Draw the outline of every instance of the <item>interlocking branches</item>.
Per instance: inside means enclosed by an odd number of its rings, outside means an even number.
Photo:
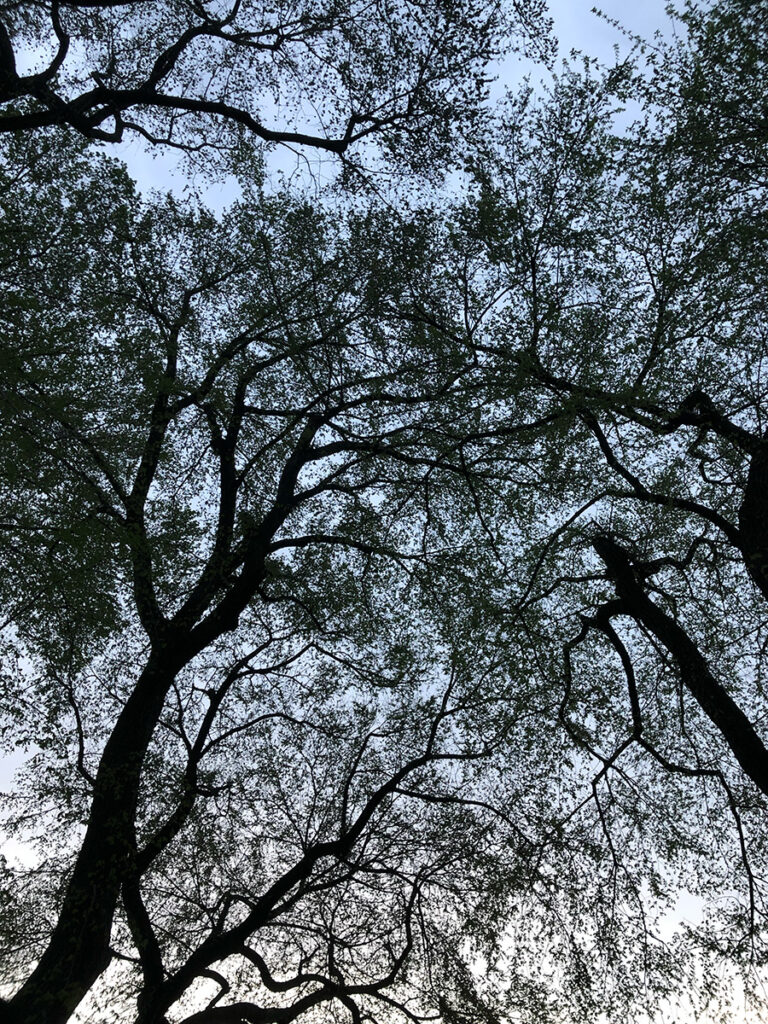
[[[54,0],[46,4],[15,4],[0,25],[0,131],[17,132],[67,125],[91,139],[115,143],[131,131],[151,142],[195,150],[229,147],[241,131],[264,143],[308,148],[340,156],[368,138],[429,137],[430,129],[445,135],[470,117],[484,89],[483,69],[508,43],[509,26],[544,51],[542,9],[536,2],[514,4],[506,18],[495,4],[477,9],[459,0],[443,6],[345,2],[326,10],[304,2],[271,10],[249,0],[215,6],[193,3],[104,3]],[[17,63],[29,44],[40,54],[42,67],[23,74]]]

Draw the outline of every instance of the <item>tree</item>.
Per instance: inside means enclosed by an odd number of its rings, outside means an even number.
[[[745,895],[728,909],[729,928],[719,935],[711,921],[703,938],[709,946],[754,966],[765,962],[764,817],[768,772],[763,693],[766,578],[765,334],[766,134],[760,72],[768,40],[765,13],[759,6],[731,3],[714,6],[687,4],[680,17],[688,35],[653,48],[642,72],[619,68],[604,83],[566,88],[566,117],[531,120],[517,113],[507,119],[495,153],[480,162],[476,203],[483,212],[472,262],[493,285],[479,308],[497,310],[477,337],[476,348],[502,372],[526,374],[539,411],[569,417],[569,435],[560,450],[570,456],[573,520],[553,533],[538,585],[581,619],[563,645],[565,683],[562,722],[596,767],[594,798],[620,870],[625,870],[621,817],[647,786],[640,779],[648,766],[689,783],[709,803],[706,834],[735,868],[722,887]],[[642,98],[642,118],[620,139],[606,131],[605,86],[621,97]],[[676,841],[692,852],[698,843],[681,818]],[[722,836],[722,818],[731,822],[731,839]],[[717,873],[710,862],[705,869],[709,887]]]
[[[476,1012],[479,1002],[455,944],[471,940],[499,956],[510,901],[520,901],[561,946],[565,983],[585,1018],[595,1009],[583,974],[596,937],[583,881],[595,856],[591,822],[573,821],[571,788],[562,784],[570,737],[538,734],[557,714],[523,629],[507,617],[508,569],[487,536],[494,522],[529,516],[530,467],[545,453],[553,417],[532,415],[507,382],[491,406],[493,380],[468,341],[462,308],[464,287],[445,255],[458,228],[425,211],[393,224],[390,210],[325,211],[289,195],[268,196],[253,169],[242,202],[221,220],[175,202],[141,203],[120,166],[81,147],[23,136],[8,150],[3,225],[6,301],[4,518],[5,606],[16,630],[7,639],[18,660],[3,682],[9,740],[38,746],[10,824],[39,843],[40,859],[30,870],[5,875],[5,942],[21,986],[5,1010],[11,1020],[65,1020],[89,990],[108,1019],[283,1020],[335,1003],[355,1016]],[[535,972],[536,932],[517,940],[512,1005],[543,1013],[553,996]],[[574,868],[574,888],[554,881],[563,858]],[[51,807],[30,831],[31,815]]]
[[[299,1017],[533,1021],[638,1019],[695,979],[702,956],[726,953],[745,965],[762,963],[765,842],[760,709],[764,634],[759,521],[763,253],[760,160],[750,158],[750,183],[691,128],[701,107],[695,71],[708,61],[723,69],[722,90],[708,98],[719,111],[753,59],[752,24],[738,4],[687,10],[691,37],[647,70],[564,71],[547,95],[510,98],[470,159],[466,200],[405,210],[267,191],[256,162],[241,161],[243,199],[221,218],[173,200],[139,201],[122,168],[65,134],[20,133],[7,141],[2,227],[4,302],[3,531],[9,662],[3,680],[8,742],[38,744],[9,824],[40,847],[32,868],[3,872],[0,921],[18,987],[3,1010],[10,1021],[64,1021],[88,997],[98,1020],[289,1021]],[[657,941],[654,923],[685,872],[735,911],[699,935],[699,957]],[[613,126],[616,97],[641,96],[645,119],[622,135]],[[709,25],[724,17],[741,48],[725,62]]]
[[[377,1006],[409,1015],[413,998],[425,1000],[452,917],[493,918],[489,894],[526,871],[533,842],[507,808],[521,764],[504,767],[508,733],[531,712],[497,665],[489,628],[486,654],[462,638],[475,634],[482,608],[449,605],[492,561],[472,537],[477,488],[503,482],[475,425],[480,378],[461,338],[444,319],[453,299],[434,290],[441,271],[427,215],[393,229],[389,213],[373,210],[339,219],[288,196],[269,196],[244,181],[245,197],[221,222],[169,200],[154,207],[140,203],[118,165],[71,149],[62,181],[60,141],[42,149],[25,139],[11,155],[5,206],[8,359],[4,537],[9,568],[3,600],[16,627],[14,645],[29,659],[6,677],[6,712],[40,748],[17,819],[23,830],[32,807],[54,803],[39,835],[46,855],[26,879],[29,913],[19,934],[11,908],[9,946],[24,983],[5,1010],[11,1020],[65,1020],[110,964],[108,1005],[118,1017],[133,1003],[140,1021],[162,1021],[171,1010],[193,1021],[291,1019],[332,1000],[356,1016]],[[509,793],[489,801],[477,763],[510,780]],[[219,986],[204,1009],[192,998],[204,978]],[[541,425],[520,421],[513,431],[533,440]],[[529,771],[543,772],[538,751]],[[41,198],[30,218],[30,192]]]
[[[96,3],[89,0],[54,1],[48,4],[6,4],[1,27],[0,131],[15,132],[57,125],[71,126],[88,138],[118,142],[126,131],[189,150],[231,147],[243,132],[265,143],[312,148],[341,156],[372,135],[399,160],[418,164],[422,170],[443,162],[456,134],[476,112],[478,100],[487,93],[486,67],[507,48],[511,30],[521,31],[531,46],[546,50],[547,31],[541,0],[528,0],[510,5],[468,3],[462,0],[440,3],[358,2],[265,4],[248,0],[216,5],[176,0],[150,4],[121,0]],[[20,74],[16,65],[27,49],[39,60],[35,70]]]
[[[69,174],[59,174],[61,154],[48,142],[27,152],[14,141],[9,154],[7,241],[10,271],[8,429],[17,449],[7,469],[11,582],[33,575],[40,583],[32,603],[7,590],[11,607],[23,618],[22,638],[44,661],[43,675],[72,708],[77,737],[77,770],[93,794],[88,827],[49,945],[11,1012],[17,1017],[66,1017],[110,959],[109,932],[121,888],[146,981],[143,999],[150,1017],[163,1012],[152,1001],[161,978],[161,951],[149,931],[139,889],[141,874],[187,821],[198,792],[198,762],[209,750],[208,735],[225,694],[239,679],[268,671],[250,666],[263,644],[223,668],[225,684],[201,690],[211,702],[181,772],[178,805],[144,853],[141,871],[135,817],[144,758],[169,686],[184,664],[236,628],[240,616],[271,572],[270,547],[351,546],[371,558],[379,552],[374,542],[314,533],[284,544],[273,537],[292,509],[300,469],[344,456],[348,446],[336,440],[316,455],[312,447],[334,392],[371,383],[366,373],[336,382],[335,344],[368,305],[370,287],[356,300],[356,268],[321,302],[319,266],[289,264],[301,281],[285,295],[274,279],[269,237],[233,264],[231,247],[245,245],[253,221],[219,228],[219,269],[207,269],[197,251],[214,227],[203,215],[193,226],[171,207],[137,223],[125,178],[103,161],[94,176],[77,160]],[[9,10],[2,34],[7,133],[70,125],[89,138],[118,141],[126,129],[188,149],[223,146],[226,137],[213,125],[248,127],[259,139],[343,152],[374,133],[399,156],[433,172],[446,156],[450,133],[474,112],[485,88],[481,70],[497,53],[508,22],[499,8],[376,6],[263,10],[239,5],[216,15],[193,4],[160,8],[57,5]],[[155,652],[132,697],[127,697],[95,773],[87,767],[86,730],[72,679],[135,613]],[[254,412],[245,408],[252,379],[283,365],[287,354],[264,356],[247,369],[233,367],[274,332],[306,329],[306,314],[289,315],[288,306],[310,296],[319,304],[310,316],[332,319],[307,346],[290,340],[300,359],[327,344],[321,371],[308,363],[297,372],[321,390],[310,398],[291,388],[268,399],[289,404],[265,415],[282,426],[253,464],[238,468],[237,441]],[[172,501],[149,542],[147,502],[155,509],[158,474],[168,458],[168,432],[178,417],[200,417],[219,468],[219,506],[209,552],[196,519],[202,512]],[[272,312],[237,298],[245,321],[222,348],[211,338],[180,353],[199,373],[192,394],[176,397],[180,338],[190,330],[227,331],[228,316],[201,327],[192,310],[236,281],[241,288],[258,266],[266,276]],[[206,564],[182,605],[187,632],[213,602],[218,609],[185,652],[166,626],[165,598],[177,604],[179,583],[153,563],[177,555],[190,573],[201,556]],[[286,107],[285,78],[291,81],[289,117],[303,118],[307,102],[318,112],[319,129],[268,128],[256,110],[269,92]],[[281,208],[253,193],[268,220],[313,246],[321,237],[307,209]],[[261,456],[281,467],[270,511],[241,501],[249,471],[267,472]],[[42,70],[19,76],[14,49],[47,43],[54,36],[54,55]],[[319,498],[328,486],[352,500],[355,492],[339,466],[300,499]],[[26,225],[27,176],[47,197],[35,222]],[[531,5],[516,9],[517,22],[529,31],[540,24],[540,12]],[[341,799],[346,817],[352,784],[368,740],[349,771]],[[188,269],[171,293],[172,250]],[[117,393],[138,409],[106,412]],[[127,376],[104,371],[115,358],[131,366]],[[228,386],[235,388],[229,413],[216,412]],[[310,873],[320,856],[314,849],[298,859]],[[353,844],[343,819],[337,854]],[[144,111],[159,119],[159,135],[140,118]],[[317,636],[284,664],[315,651]],[[426,457],[404,455],[400,462],[418,467]],[[149,435],[139,441],[141,417],[149,417]],[[163,362],[154,348],[158,330],[164,339]],[[65,181],[71,187],[63,206],[56,197]],[[356,837],[378,805],[374,801],[363,816]],[[272,314],[283,326],[258,328]],[[367,405],[360,396],[350,400],[350,410]],[[188,230],[186,250],[175,241]],[[325,94],[314,101],[307,85]],[[139,475],[128,484],[135,458]],[[102,583],[94,595],[96,566]]]

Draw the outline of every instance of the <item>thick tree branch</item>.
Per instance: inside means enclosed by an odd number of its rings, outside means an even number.
[[[670,616],[649,599],[638,579],[636,571],[628,554],[616,541],[607,536],[600,536],[593,541],[595,549],[605,564],[626,612],[647,629],[675,659],[683,684],[718,730],[745,772],[764,794],[768,795],[768,751],[747,716],[721,684],[715,679],[705,659],[683,628]]]

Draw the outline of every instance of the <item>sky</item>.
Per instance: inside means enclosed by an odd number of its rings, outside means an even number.
[[[630,32],[650,39],[657,29],[668,35],[671,30],[671,22],[665,12],[665,0],[637,0],[636,4],[623,0],[605,0],[601,5],[603,18],[594,13],[590,0],[550,0],[549,6],[559,44],[559,57],[566,58],[571,50],[579,50],[606,63],[614,61],[614,46],[622,56],[630,50],[631,42],[611,20],[619,22]],[[142,191],[156,189],[182,191],[183,180],[179,172],[179,155],[168,150],[151,153],[138,141],[130,141],[107,151],[124,159]],[[203,199],[215,208],[225,206],[233,197],[232,185],[219,185],[203,191]],[[0,759],[0,790],[12,786],[13,773],[24,758],[17,755]],[[696,918],[699,908],[684,894],[669,923],[670,931],[680,918]],[[18,858],[23,859],[25,851],[20,843],[6,841],[0,848],[12,862]],[[518,62],[516,66],[510,66],[506,74],[510,85],[527,70]]]
[[[672,23],[665,11],[666,0],[637,0],[633,4],[623,0],[604,0],[600,5],[602,16],[596,13],[590,0],[550,0],[549,7],[559,45],[559,59],[567,58],[571,50],[580,51],[608,64],[615,60],[615,47],[621,57],[631,49],[631,41],[614,22],[621,24],[629,32],[650,40],[657,30],[667,35],[672,31]],[[125,161],[141,190],[147,192],[155,189],[181,192],[185,183],[179,171],[179,154],[166,150],[149,151],[140,141],[133,140],[107,150]],[[662,926],[662,930],[672,932],[681,920],[692,922],[701,916],[701,904],[687,893],[681,893],[679,902]],[[232,183],[208,187],[201,196],[212,208],[222,208],[235,196]],[[19,754],[0,758],[0,790],[12,787],[13,774],[25,758]],[[22,845],[15,841],[3,842],[0,836],[0,853],[5,853],[11,862],[26,859],[29,855]],[[501,84],[513,85],[529,69],[517,62],[506,69]]]
[[[665,12],[666,0],[637,0],[633,3],[626,0],[605,0],[599,6],[605,17],[601,18],[593,13],[593,4],[588,0],[550,0],[549,9],[555,24],[555,35],[559,38],[561,55],[565,56],[570,48],[577,49],[607,61],[612,58],[614,45],[618,44],[624,53],[628,48],[628,44],[618,29],[607,23],[605,18],[618,21],[629,31],[646,38],[651,38],[657,29],[669,30],[670,22]]]
[[[567,58],[571,50],[578,50],[608,64],[614,62],[616,46],[621,57],[630,51],[632,42],[620,27],[643,38],[650,39],[658,29],[668,34],[672,24],[665,10],[667,0],[636,0],[635,4],[622,0],[602,0],[599,15],[591,0],[549,0],[549,9],[554,25],[554,33],[559,42],[559,59]],[[177,151],[150,146],[133,135],[120,144],[107,146],[107,152],[124,160],[142,192],[148,192],[154,189],[182,193],[188,179],[180,172],[182,158]],[[508,62],[502,69],[498,84],[500,93],[505,86],[514,86],[528,72],[534,84],[539,75],[535,65],[517,59]],[[235,195],[234,181],[202,188],[202,198],[210,207],[221,210]],[[271,157],[270,165],[289,170],[294,158],[284,150]],[[38,57],[30,52],[26,60],[20,55],[19,70],[34,70]]]
[[[605,0],[600,6],[602,17],[597,14],[591,0],[549,0],[549,10],[554,23],[554,31],[559,43],[559,59],[567,58],[571,50],[578,50],[610,65],[614,59],[614,47],[618,47],[620,57],[628,53],[633,43],[613,22],[618,23],[631,33],[650,39],[658,29],[668,34],[672,23],[665,12],[667,0],[638,0],[634,4],[623,0]],[[155,189],[181,192],[185,182],[179,171],[181,157],[177,152],[149,148],[135,137],[119,146],[110,146],[108,151],[124,160],[142,191]],[[202,189],[202,199],[214,209],[222,209],[235,195],[234,181]],[[512,86],[528,72],[535,81],[537,74],[535,67],[516,60],[503,69],[499,84]],[[272,166],[287,168],[294,158],[284,154],[273,157]]]

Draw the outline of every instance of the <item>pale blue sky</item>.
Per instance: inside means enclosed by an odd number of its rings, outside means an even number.
[[[607,63],[614,60],[614,47],[618,45],[621,56],[629,51],[631,42],[610,20],[618,22],[631,32],[650,40],[656,30],[669,31],[671,23],[665,12],[667,0],[605,0],[599,6],[605,17],[593,13],[593,0],[549,0],[549,9],[554,22],[554,31],[559,43],[559,57],[564,60],[574,48]],[[181,158],[177,152],[166,150],[150,150],[138,140],[133,139],[118,147],[109,146],[109,153],[119,153],[142,190],[154,189],[180,191],[185,180],[179,169]],[[233,198],[233,186],[218,184],[203,190],[204,201],[215,208],[221,208]],[[515,61],[508,64],[500,83],[514,85],[515,80],[529,73],[534,81],[541,74],[534,65]],[[273,157],[273,164],[287,170],[296,160],[286,151]]]
[[[603,0],[600,6],[606,17],[602,19],[593,13],[591,0],[550,0],[549,6],[559,44],[560,58],[566,57],[574,48],[608,63],[614,59],[614,46],[618,46],[620,54],[625,54],[631,46],[630,41],[606,19],[614,19],[630,31],[649,39],[658,28],[668,34],[672,25],[665,12],[666,0]],[[117,147],[109,147],[108,151],[123,158],[142,190],[158,189],[180,191],[183,186],[183,179],[178,170],[180,159],[173,151],[157,150],[151,155],[139,141],[132,141]],[[684,892],[674,913],[669,915],[669,924],[673,926],[681,918],[697,919],[700,911],[699,903]],[[12,786],[12,774],[23,760],[23,754],[0,758],[0,789]],[[233,190],[220,184],[204,192],[206,201],[215,207],[226,204],[233,196]],[[0,843],[0,847],[11,859],[24,858],[26,853],[23,844],[15,842]],[[509,73],[510,84],[525,71],[518,63]],[[533,78],[537,78],[535,69],[528,68]]]
[[[636,0],[632,3],[625,0],[606,0],[596,5],[588,0],[550,0],[549,9],[555,24],[555,34],[560,41],[561,55],[566,55],[571,48],[579,49],[604,60],[611,60],[613,45],[619,44],[623,53],[627,51],[628,44],[619,31],[592,12],[593,5],[599,7],[608,19],[618,21],[629,30],[645,38],[650,38],[656,29],[669,30],[670,22],[665,12],[667,0]]]

